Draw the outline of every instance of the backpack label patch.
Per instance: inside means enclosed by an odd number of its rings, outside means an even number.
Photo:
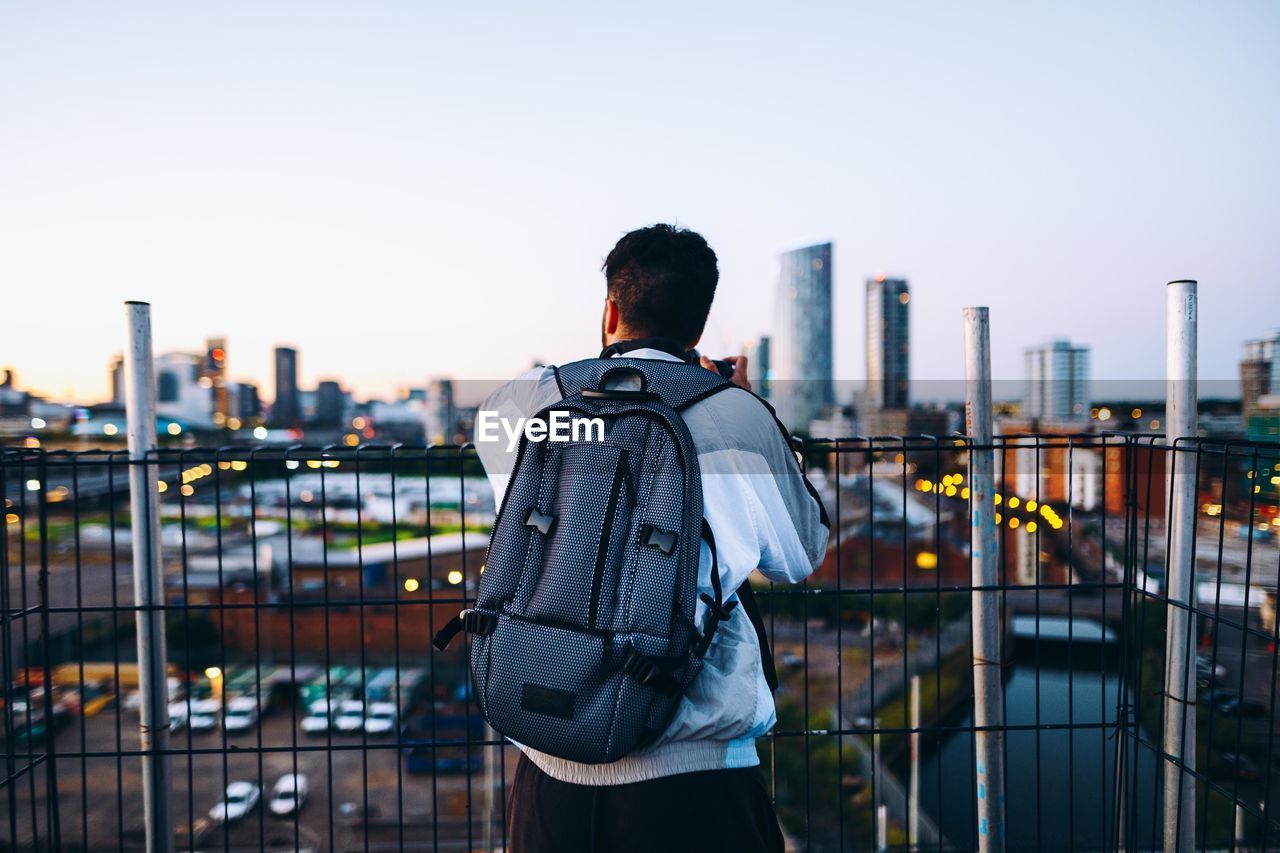
[[[522,709],[530,712],[539,713],[567,720],[573,719],[574,703],[574,694],[569,691],[551,688],[531,683],[525,683],[522,690],[521,705]]]

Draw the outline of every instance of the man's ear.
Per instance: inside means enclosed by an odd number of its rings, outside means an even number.
[[[606,303],[603,320],[603,330],[606,336],[612,336],[616,335],[619,327],[620,319],[620,314],[617,303],[610,299],[606,299]]]

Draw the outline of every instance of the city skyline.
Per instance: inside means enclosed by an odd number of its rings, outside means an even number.
[[[363,395],[381,397],[439,374],[498,380],[522,371],[531,360],[566,361],[595,351],[603,289],[600,261],[624,230],[671,219],[703,232],[721,257],[722,285],[702,349],[726,355],[769,328],[778,252],[806,242],[834,241],[833,371],[837,380],[864,376],[862,280],[883,271],[911,279],[917,379],[956,378],[964,305],[991,306],[994,376],[1018,381],[1025,345],[1061,336],[1091,343],[1096,380],[1160,378],[1164,366],[1157,337],[1166,280],[1190,277],[1202,282],[1202,377],[1234,379],[1239,340],[1264,335],[1272,323],[1239,310],[1262,300],[1280,278],[1274,235],[1280,228],[1280,115],[1269,104],[1280,73],[1274,42],[1280,7],[1257,3],[1214,9],[1179,3],[1130,4],[1114,9],[983,4],[910,18],[890,9],[832,6],[804,15],[649,6],[629,17],[511,6],[487,17],[393,2],[353,19],[336,6],[257,8],[251,16],[119,5],[64,16],[40,5],[5,10],[0,43],[0,274],[9,315],[54,318],[5,328],[0,363],[17,367],[25,385],[57,397],[106,398],[104,366],[123,343],[123,300],[153,303],[157,351],[199,349],[204,335],[224,335],[235,352],[228,378],[269,380],[272,345],[287,340],[305,353],[300,383],[337,375]]]

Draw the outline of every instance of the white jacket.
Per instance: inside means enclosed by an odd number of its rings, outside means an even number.
[[[795,583],[804,580],[823,559],[828,538],[825,514],[770,412],[750,393],[730,390],[709,397],[683,412],[699,457],[705,517],[715,537],[722,589],[733,592],[757,569],[772,582]],[[609,764],[584,764],[557,758],[517,744],[546,774],[565,782],[588,785],[626,784],[680,773],[759,765],[755,742],[776,723],[775,705],[763,672],[757,636],[746,614],[736,607],[731,618],[718,627],[699,674],[686,693],[669,727],[652,745]],[[531,415],[561,399],[553,368],[536,368],[494,392],[481,407],[511,421]],[[498,500],[504,495],[514,459],[505,440],[475,443]],[[710,592],[711,555],[704,541],[699,572],[699,592]],[[626,353],[629,358],[678,359],[657,349],[639,349]],[[696,620],[701,627],[706,607],[700,600]]]

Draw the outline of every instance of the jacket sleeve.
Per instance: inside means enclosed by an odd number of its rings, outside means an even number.
[[[735,395],[732,415],[717,420],[712,433],[704,423],[700,435],[719,435],[714,447],[700,453],[705,513],[717,537],[717,545],[726,539],[732,552],[725,561],[736,571],[725,581],[736,586],[756,567],[772,581],[794,583],[805,580],[823,560],[828,540],[828,521],[819,497],[803,475],[797,461],[771,412],[748,394]]]

